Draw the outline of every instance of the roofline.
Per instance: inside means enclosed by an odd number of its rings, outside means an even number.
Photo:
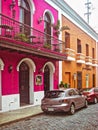
[[[63,13],[64,12],[67,14],[66,16],[67,18],[67,15],[69,16],[71,20],[72,20],[76,23],[77,23],[79,27],[89,35],[95,39],[98,40],[98,35],[94,29],[86,22],[85,21],[81,16],[80,18],[80,16],[77,12],[76,14],[76,10],[75,12],[64,0],[47,0],[45,1],[50,1],[54,3],[56,6],[57,4],[57,8],[58,6],[60,10],[61,10],[63,15],[65,16]]]

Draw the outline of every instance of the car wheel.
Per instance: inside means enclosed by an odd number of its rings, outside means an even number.
[[[87,108],[88,106],[88,102],[89,101],[85,100],[85,106],[83,107]]]
[[[71,104],[69,114],[73,115],[75,112],[75,108],[74,104]]]
[[[98,102],[96,97],[95,99],[94,97],[94,104],[96,104]]]

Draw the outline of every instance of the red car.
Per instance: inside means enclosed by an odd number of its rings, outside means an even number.
[[[94,87],[96,88],[92,88],[88,90],[82,92],[83,95],[87,96],[88,103],[96,103],[94,104],[98,103],[98,87]]]

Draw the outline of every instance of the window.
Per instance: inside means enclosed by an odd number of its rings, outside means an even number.
[[[62,97],[66,94],[62,91],[48,91],[45,96],[47,98],[57,98]]]
[[[49,34],[50,36],[51,34],[51,25],[50,27],[51,21],[50,16],[48,12],[46,12],[45,15],[44,19],[45,25],[45,33]]]
[[[96,49],[92,48],[92,57],[94,60],[95,56],[95,50]]]
[[[70,48],[70,34],[66,32],[65,33],[65,46],[66,48]]]
[[[77,73],[77,88],[80,89],[82,88],[82,73],[83,72],[79,71]]]
[[[31,23],[31,16],[30,7],[27,1],[28,0],[21,0],[20,7],[20,22],[24,24],[26,24],[20,26],[20,32],[22,32],[23,34],[23,32],[29,35],[30,35],[30,28],[26,26],[24,26],[27,25],[29,25],[30,27]]]
[[[86,44],[86,56],[89,56],[89,46],[90,45]]]
[[[30,9],[29,5],[26,0],[21,0],[20,11],[20,22],[24,23],[25,24],[30,25]]]
[[[98,93],[98,88],[96,88],[95,87],[94,92]]]
[[[81,53],[81,40],[77,39],[77,53]]]
[[[44,28],[45,26],[44,31],[45,33],[49,35],[47,35],[45,36],[46,42],[46,43],[51,44],[51,28],[50,24],[51,26],[51,21],[50,14],[47,12],[46,11],[44,18],[44,24],[45,24]]]
[[[96,78],[94,73],[92,76],[92,86],[95,87],[95,78]]]
[[[96,89],[93,91],[98,93],[98,88],[94,88]]]
[[[73,96],[74,95],[74,91],[73,90],[69,90],[69,94],[68,92],[69,96]]]

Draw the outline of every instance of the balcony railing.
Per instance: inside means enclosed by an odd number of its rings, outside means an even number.
[[[2,14],[0,14],[0,34],[2,37],[10,39],[18,42],[19,41],[24,42],[24,43],[32,45],[32,47],[39,48],[40,50],[42,49],[43,51],[43,49],[47,51],[48,50],[52,52],[57,53],[63,54],[62,50],[61,50],[63,43],[62,41],[57,39],[58,38],[52,37],[52,36],[42,32],[31,27],[27,25],[21,23],[4,15]]]
[[[97,67],[98,65],[98,60],[94,59],[92,59],[92,66]]]
[[[86,56],[85,63],[87,65],[92,65],[92,57],[88,56]]]
[[[77,63],[83,64],[84,62],[85,64],[85,55],[81,53],[77,53],[76,56]]]
[[[73,50],[69,48],[65,48],[65,53],[67,57],[67,59],[65,60],[70,61],[75,61],[75,50]]]

